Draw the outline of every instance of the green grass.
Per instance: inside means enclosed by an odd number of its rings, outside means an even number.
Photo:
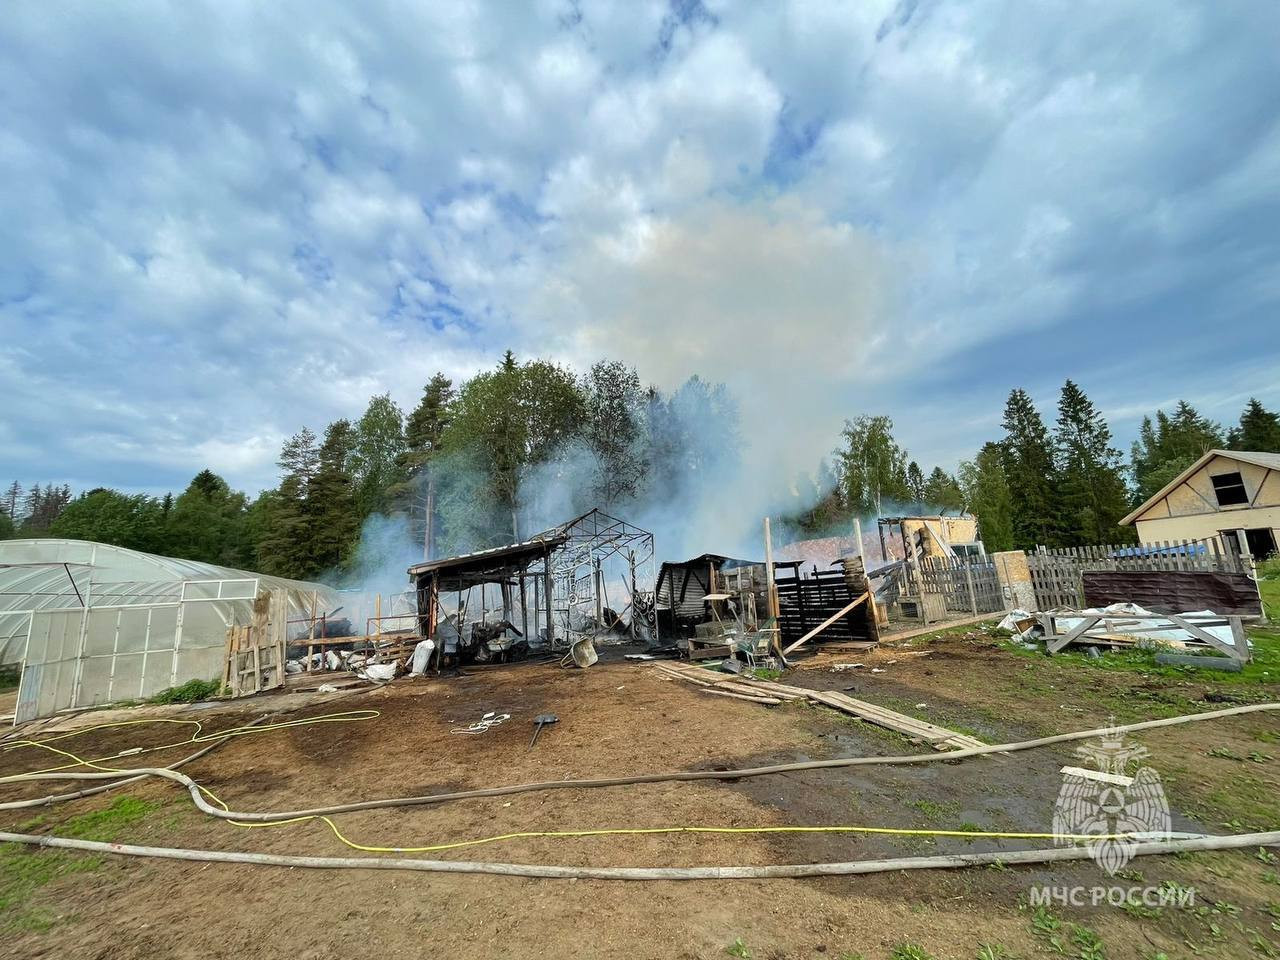
[[[20,670],[12,667],[7,667],[0,670],[0,692],[18,688],[20,681]]]
[[[148,703],[159,704],[191,703],[212,698],[218,696],[222,690],[220,681],[208,681],[196,679],[192,679],[178,687],[169,688],[157,694],[149,699]]]
[[[1095,659],[1074,650],[1066,650],[1052,656],[1052,663],[1077,669],[1093,669],[1114,672],[1139,673],[1154,677],[1173,679],[1191,679],[1201,682],[1208,680],[1218,684],[1247,687],[1265,683],[1280,683],[1280,628],[1266,627],[1250,627],[1248,634],[1253,643],[1253,658],[1238,674],[1197,668],[1157,664],[1155,660],[1155,651],[1131,649],[1104,651],[1100,658]],[[1020,643],[1008,644],[1007,649],[1020,656],[1043,661],[1045,656],[1042,651],[1025,649]]]
[[[96,871],[105,862],[103,857],[69,853],[62,850],[33,848],[13,843],[0,845],[0,932],[43,931],[56,923],[59,917],[48,909],[31,905],[30,901],[41,889],[59,878]],[[123,830],[141,821],[160,805],[129,795],[118,796],[107,808],[73,817],[56,827],[59,836],[107,842],[117,839]],[[19,830],[32,830],[43,823],[42,817],[20,825]]]
[[[1273,623],[1280,622],[1280,558],[1273,558],[1257,565],[1257,573],[1259,580],[1259,590],[1262,600],[1265,616]]]

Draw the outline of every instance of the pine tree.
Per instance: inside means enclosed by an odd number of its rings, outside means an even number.
[[[1251,398],[1241,414],[1238,426],[1231,429],[1228,436],[1228,447],[1233,450],[1244,451],[1280,453],[1280,416],[1268,410],[1255,398]]]
[[[999,444],[987,442],[981,449],[973,461],[962,462],[959,467],[959,479],[965,498],[965,508],[978,518],[980,536],[989,552],[1012,549],[1014,541],[1012,500],[1006,475],[1004,450]]]
[[[1027,393],[1021,389],[1014,389],[1009,396],[1002,421],[1006,434],[1002,443],[1005,471],[1011,497],[1013,537],[1016,546],[1026,549],[1056,543],[1057,533],[1053,508],[1053,491],[1056,478],[1051,444],[1047,428]]]
[[[1111,446],[1111,432],[1104,418],[1079,387],[1068,378],[1062,389],[1058,406],[1059,414],[1054,435],[1061,542],[1068,545],[1100,544],[1132,539],[1132,530],[1120,527],[1118,522],[1127,511],[1129,496],[1124,482],[1121,454]]]

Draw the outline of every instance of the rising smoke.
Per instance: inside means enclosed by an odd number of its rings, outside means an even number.
[[[544,354],[570,358],[583,370],[600,357],[622,358],[668,396],[659,416],[644,423],[645,479],[636,492],[607,504],[598,498],[598,462],[586,447],[575,443],[552,461],[534,466],[521,479],[519,510],[522,535],[537,532],[598,506],[655,533],[659,559],[679,559],[709,551],[756,558],[763,554],[761,518],[802,511],[828,491],[832,478],[815,481],[814,472],[836,442],[851,390],[887,299],[882,256],[867,233],[792,201],[708,200],[669,217],[648,217],[626,229],[625,241],[586,229],[546,271],[549,278],[528,305],[544,335]],[[437,460],[438,556],[461,553],[509,541],[510,523],[494,520],[500,511],[486,485],[484,466],[465,454]],[[405,563],[422,557],[420,528],[411,518],[374,518],[366,526],[360,551],[363,582],[404,582]],[[725,385],[718,393],[693,374]]]

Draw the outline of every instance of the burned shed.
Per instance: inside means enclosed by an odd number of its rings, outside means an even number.
[[[414,565],[408,571],[417,596],[420,631],[435,641],[437,662],[454,656],[461,662],[517,658],[533,649],[564,650],[585,639],[652,643],[658,637],[654,613],[654,540],[651,533],[596,509],[520,542]]]
[[[859,557],[840,569],[824,571],[795,560],[773,563],[777,618],[772,618],[766,563],[707,553],[685,561],[663,563],[658,576],[657,589],[658,621],[665,636],[681,639],[692,652],[700,640],[725,634],[714,626],[734,619],[744,632],[776,628],[783,649],[818,630],[821,642],[874,642],[879,638],[873,603],[853,604],[869,590]]]

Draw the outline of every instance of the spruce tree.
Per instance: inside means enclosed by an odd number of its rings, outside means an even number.
[[[914,510],[918,513],[923,511],[926,500],[925,488],[926,484],[922,469],[916,461],[912,460],[907,466],[906,480]]]
[[[1004,453],[1005,471],[1010,493],[1014,544],[1028,550],[1038,545],[1053,545],[1058,541],[1053,506],[1053,492],[1056,480],[1052,448],[1047,428],[1027,393],[1021,389],[1014,389],[1009,396],[1002,421],[1006,435],[1001,445]]]
[[[7,489],[4,496],[4,509],[10,520],[16,525],[19,520],[19,504],[22,499],[22,488],[19,482],[14,480]]]
[[[438,371],[425,387],[422,399],[407,419],[405,431],[405,450],[401,458],[402,485],[395,495],[400,507],[412,509],[421,501],[423,518],[423,559],[434,558],[437,529],[439,471],[432,461],[440,452],[442,438],[452,418],[451,406],[456,396],[452,381]]]
[[[1128,510],[1128,492],[1123,479],[1121,453],[1111,446],[1111,432],[1100,412],[1078,386],[1069,379],[1063,385],[1058,405],[1059,414],[1054,435],[1061,542],[1070,545],[1098,544],[1132,539],[1132,530],[1119,528],[1118,522]]]
[[[355,430],[349,420],[342,419],[328,425],[318,453],[318,467],[308,486],[305,498],[305,512],[311,532],[308,576],[320,576],[341,566],[352,553],[360,528],[352,463],[356,437]]]
[[[1222,447],[1224,443],[1221,426],[1200,415],[1187,401],[1179,401],[1171,417],[1158,409],[1154,421],[1149,417],[1144,418],[1137,441],[1132,445],[1131,466],[1135,490],[1134,503],[1141,503],[1149,498],[1208,450]]]
[[[1251,398],[1241,414],[1238,426],[1231,429],[1228,436],[1228,447],[1233,450],[1246,451],[1280,453],[1280,416],[1268,410],[1255,398]]]
[[[257,548],[258,568],[264,573],[293,578],[303,577],[311,571],[313,553],[310,527],[305,507],[306,493],[319,465],[315,434],[305,427],[283,444],[278,464],[284,472],[278,489],[263,494],[255,504],[251,526],[262,529]]]
[[[956,479],[939,467],[935,467],[923,484],[921,502],[930,510],[961,510],[964,505],[964,496]]]

